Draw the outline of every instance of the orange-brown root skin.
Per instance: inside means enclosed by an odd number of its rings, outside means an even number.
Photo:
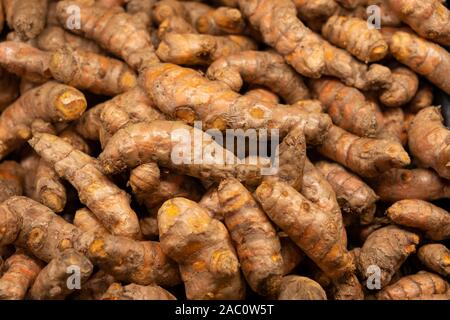
[[[5,11],[6,19],[10,28],[18,32],[21,38],[25,40],[34,38],[40,34],[44,28],[46,22],[47,0],[4,0],[3,4]]]
[[[121,284],[117,283],[113,283],[108,289],[103,296],[101,300],[176,300],[176,298],[170,293],[164,289],[158,286],[142,286],[134,284],[130,284],[126,286],[122,286]]]
[[[281,228],[330,278],[338,278],[347,273],[351,273],[354,269],[352,260],[346,248],[346,244],[342,237],[342,226],[334,213],[330,213],[323,210],[313,203],[309,201],[294,189],[286,184],[281,182],[263,182],[258,188],[255,193],[257,199],[260,204],[271,220]],[[325,231],[324,223],[327,227]]]
[[[450,216],[449,212],[426,201],[415,199],[405,199],[397,202],[387,209],[387,215],[394,223],[417,229],[423,231],[426,236],[434,240],[442,240],[450,238]]]
[[[394,274],[406,260],[408,256],[416,251],[416,246],[419,242],[419,236],[411,232],[399,228],[395,226],[388,226],[377,230],[370,234],[360,250],[357,263],[359,274],[364,280],[369,280],[372,273],[371,266],[375,265],[379,267],[381,271],[380,284],[382,288],[389,284]]]
[[[316,282],[311,279],[304,277],[294,275],[290,275],[283,278],[281,283],[280,292],[278,296],[278,300],[327,300],[326,294],[322,287]]]
[[[5,261],[4,272],[0,280],[0,300],[20,300],[24,299],[29,288],[33,283],[40,272],[43,264],[39,260],[19,251],[14,254]]]
[[[442,278],[434,274],[425,271],[421,271],[416,274],[405,276],[393,284],[385,288],[377,294],[377,299],[382,300],[408,300],[418,298],[424,295],[445,294],[449,287],[447,282]]]
[[[221,182],[218,188],[218,195],[224,216],[224,221],[229,231],[237,252],[243,273],[252,289],[260,294],[264,296],[275,297],[278,291],[281,279],[283,262],[281,254],[280,242],[278,238],[275,230],[270,221],[258,205],[250,192],[238,181],[234,179],[228,179]]]
[[[209,217],[208,213],[194,202],[183,198],[174,198],[164,203],[158,213],[158,221],[161,245],[164,251],[179,263],[181,275],[185,285],[187,299],[240,299],[244,297],[245,286],[240,274],[239,263],[228,232],[222,223]]]
[[[414,118],[408,130],[408,143],[411,154],[424,166],[433,168],[442,178],[450,179],[450,130],[445,127],[441,113],[439,108],[433,107],[427,107],[429,108],[422,109]]]

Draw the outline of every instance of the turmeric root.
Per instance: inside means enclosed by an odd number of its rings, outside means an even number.
[[[326,294],[322,287],[316,282],[311,279],[304,277],[294,275],[290,275],[283,278],[281,285],[280,292],[277,300],[327,300]]]
[[[445,46],[450,46],[450,11],[442,3],[442,1],[437,0],[425,1],[427,2],[416,0],[387,0],[388,3],[392,11],[396,14],[415,31],[421,36]]]
[[[100,270],[95,274],[88,280],[87,280],[79,291],[74,298],[77,300],[101,300],[101,299],[108,289],[115,281],[113,277],[105,273],[104,271]]]
[[[355,274],[351,274],[338,282],[333,284],[331,291],[331,294],[334,300],[364,300],[364,292],[360,282]]]
[[[408,133],[408,143],[411,154],[420,161],[421,165],[433,168],[442,178],[450,179],[450,130],[445,127],[443,123],[443,118],[439,108],[433,107],[428,107],[418,112],[411,124]]]
[[[55,51],[62,48],[66,46],[74,50],[78,49],[95,53],[99,54],[103,53],[102,49],[94,42],[78,36],[66,31],[58,26],[48,26],[37,38],[37,45],[41,50],[48,51]]]
[[[382,289],[389,284],[394,274],[400,267],[410,254],[416,252],[416,246],[419,242],[419,236],[413,233],[391,225],[382,228],[375,231],[369,235],[359,252],[359,256],[357,260],[357,266],[360,276],[366,281],[370,281],[370,275],[374,272],[370,269],[374,266],[380,268],[380,285]]]
[[[34,300],[62,300],[76,289],[77,283],[69,282],[71,281],[70,276],[75,274],[75,272],[79,272],[79,285],[83,285],[89,278],[93,270],[93,265],[87,258],[75,250],[73,249],[68,249],[59,256],[50,261],[48,265],[39,273],[30,290],[29,297]]]
[[[162,61],[182,65],[208,65],[222,57],[248,50],[255,50],[257,47],[253,40],[244,36],[237,35],[223,36],[219,36],[195,34],[186,34],[168,33],[163,38],[156,52],[158,56]]]
[[[3,4],[5,11],[6,17],[9,27],[17,32],[23,40],[36,38],[41,33],[45,26],[46,18],[47,4],[48,0],[3,0]]]
[[[59,176],[69,181],[77,190],[80,197],[80,201],[88,207],[112,234],[135,238],[140,238],[140,231],[138,219],[135,212],[131,208],[129,204],[130,200],[127,194],[110,181],[107,177],[102,174],[95,159],[76,149],[71,145],[59,137],[47,134],[36,134],[29,142],[30,144],[40,156],[54,167]]]
[[[294,3],[297,9],[298,14],[301,20],[307,24],[311,28],[316,32],[320,32],[322,25],[326,22],[328,18],[335,14],[340,12],[342,9],[335,0],[318,0],[314,1],[302,0],[293,0]]]
[[[40,50],[28,44],[21,42],[5,41],[0,43],[0,63],[2,67],[11,73],[15,74],[27,80],[38,83],[43,83],[51,78],[51,75],[49,67],[50,61],[50,57],[48,53]]]
[[[170,117],[180,119],[191,124],[196,120],[201,120],[205,130],[213,128],[223,130],[228,128],[235,129],[278,129],[281,137],[285,136],[294,126],[299,125],[303,127],[304,132],[307,143],[312,144],[320,143],[331,123],[329,117],[323,114],[306,112],[297,106],[280,106],[243,96],[230,90],[223,82],[207,80],[196,71],[171,64],[159,64],[148,68],[142,76],[141,85],[159,110],[163,112]]]
[[[282,274],[285,275],[289,274],[294,271],[294,270],[304,259],[304,255],[300,248],[284,233],[280,234],[279,232],[279,236],[281,248],[281,254],[283,262],[283,270]]]
[[[237,54],[227,56],[216,61],[209,66],[207,73],[208,78],[215,80],[219,80],[227,84],[234,91],[239,92],[244,83],[258,84],[269,88],[285,100],[288,104],[292,104],[299,100],[309,99],[308,90],[302,79],[290,66],[285,63],[283,58],[278,54],[274,52],[244,51]]]
[[[96,94],[111,95],[116,95],[124,92],[134,87],[137,83],[136,77],[133,71],[123,62],[87,51],[78,50],[74,50],[68,47],[64,47],[51,54],[50,69],[52,75],[56,80],[78,88],[88,90]]]
[[[208,215],[212,218],[216,219],[222,222],[224,218],[218,195],[218,190],[217,185],[214,185],[208,189],[204,194],[198,203],[203,209],[207,211]]]
[[[224,218],[224,222],[229,232],[236,249],[244,276],[252,289],[262,295],[272,297],[277,295],[282,276],[282,271],[283,262],[281,254],[280,242],[273,226],[265,214],[260,208],[248,190],[238,181],[234,179],[228,179],[221,182],[218,188],[218,195]]]
[[[359,89],[371,89],[389,85],[391,80],[390,69],[376,64],[369,67],[363,63],[359,62],[346,52],[331,45],[303,25],[296,15],[295,5],[290,0],[261,0],[254,2],[249,2],[245,0],[240,0],[239,2],[242,13],[248,18],[253,27],[261,32],[265,42],[276,49],[285,59],[287,63],[291,65],[302,75],[313,78],[318,78],[322,75],[328,75],[337,77],[349,86],[354,86]]]
[[[120,281],[131,282],[143,285],[154,284],[172,286],[179,283],[178,267],[164,255],[158,242],[140,242],[123,237],[84,232],[53,213],[50,209],[26,197],[11,197],[0,205],[0,246],[13,243],[17,246],[25,248],[43,261],[48,262],[57,257],[66,249],[73,248],[82,253],[94,264]]]
[[[344,85],[342,82],[329,78],[323,78],[311,81],[311,88],[314,95],[325,107],[327,112],[330,116],[335,124],[343,129],[362,137],[374,137],[382,125],[377,114],[377,106],[374,102],[367,100],[363,94],[358,89]]]
[[[166,201],[158,212],[158,221],[161,245],[165,253],[179,263],[181,275],[185,286],[187,299],[243,299],[245,286],[239,272],[239,262],[231,242],[230,237],[224,225],[217,220],[210,218],[206,211],[192,201],[181,198],[176,198]],[[195,245],[195,252],[191,249]]]
[[[78,119],[86,108],[87,103],[83,94],[74,88],[54,82],[47,82],[47,83],[27,92],[12,104],[4,110],[0,117],[0,158],[3,158],[31,137],[31,127],[34,121],[40,119],[48,123],[66,122]]]
[[[392,70],[392,84],[389,88],[382,91],[380,97],[379,97],[382,104],[389,107],[398,107],[403,105],[409,102],[414,96],[418,90],[419,80],[416,74],[407,68],[403,67],[398,67]]]
[[[421,271],[416,274],[406,276],[389,286],[385,288],[377,294],[377,299],[382,300],[408,300],[418,298],[423,295],[440,294],[445,294],[449,287],[448,283],[443,279],[437,275],[425,271]]]
[[[441,178],[432,170],[417,168],[415,169],[392,169],[384,173],[372,180],[371,185],[382,201],[393,202],[405,199],[417,199],[430,201],[443,198],[450,198],[450,182]]]
[[[176,300],[176,298],[170,293],[164,289],[158,286],[142,286],[134,284],[130,284],[126,286],[123,286],[119,283],[113,283],[107,290],[103,296],[101,300]]]
[[[377,29],[369,28],[369,24],[365,20],[357,18],[341,16],[331,16],[322,28],[322,33],[324,37],[332,43],[348,51],[354,56],[365,63],[377,61],[382,59],[388,54],[388,45],[384,40],[382,35]]]
[[[426,78],[448,94],[450,94],[450,82],[448,79],[448,75],[450,71],[450,53],[440,46],[431,42],[425,40],[413,34],[404,32],[396,32],[392,37],[390,49],[395,58],[400,62]]]
[[[397,202],[387,209],[386,213],[388,216],[394,223],[417,229],[423,231],[428,238],[439,241],[450,237],[450,214],[445,210],[425,201],[416,199],[405,199]]]
[[[0,300],[23,300],[29,288],[33,283],[41,270],[42,266],[42,262],[20,251],[18,251],[6,260],[5,265],[5,271],[3,275],[0,279]]]
[[[1,111],[10,104],[18,97],[19,93],[19,81],[16,77],[0,67],[0,111]]]
[[[211,137],[200,130],[183,124],[179,122],[157,120],[150,123],[143,123],[133,124],[117,132],[110,140],[99,157],[104,171],[109,174],[121,172],[128,168],[133,168],[143,163],[155,162],[164,167],[175,169],[177,172],[204,179],[220,179],[233,176],[251,185],[259,182],[261,178],[260,167],[253,165],[235,165],[239,162],[232,153],[215,142]],[[192,146],[195,137],[202,140],[202,147],[194,153],[200,153],[201,159],[206,159],[200,163],[196,163]],[[142,152],[146,149],[150,152]]]
[[[133,194],[139,202],[144,204],[149,209],[155,208],[159,206],[164,202],[175,197],[183,197],[193,201],[199,201],[201,197],[201,188],[197,182],[192,177],[171,173],[165,169],[160,170],[155,163],[147,163],[139,166],[132,170],[130,174],[129,184],[132,188]]]
[[[20,196],[23,192],[24,172],[23,168],[15,161],[5,161],[0,164],[0,203],[12,196]]]
[[[377,138],[380,139],[390,140],[391,141],[400,143],[402,145],[406,145],[408,140],[407,126],[403,109],[399,108],[386,108],[382,110],[379,116],[383,124],[381,128],[377,134]]]
[[[418,252],[418,256],[420,260],[426,267],[432,271],[440,274],[445,277],[448,277],[450,274],[450,251],[442,244],[437,243],[435,244],[428,244],[423,246],[419,248]]]
[[[76,211],[73,222],[73,224],[81,230],[86,232],[90,232],[97,233],[103,235],[111,234],[107,230],[90,210],[86,208],[84,208]]]
[[[306,199],[293,188],[282,182],[263,182],[258,188],[255,193],[257,200],[273,222],[279,226],[325,273],[329,277],[335,279],[340,277],[347,273],[351,273],[354,269],[353,263],[342,240],[342,231],[334,213],[328,213]],[[326,231],[322,226],[327,225]]]
[[[365,217],[371,217],[374,215],[378,198],[374,191],[363,181],[358,177],[347,170],[338,164],[324,161],[321,161],[315,164],[315,165],[321,172],[334,189],[338,201],[343,211]]]
[[[80,8],[80,24],[81,28],[69,28],[73,32],[95,41],[101,46],[115,55],[124,59],[134,70],[139,70],[151,64],[159,61],[152,46],[150,34],[133,21],[133,15],[127,14],[122,8],[117,6],[110,8],[106,8],[99,5],[88,6],[80,4],[74,1],[59,1],[57,5],[57,16],[60,23],[66,28],[70,27],[71,11],[66,9],[73,5],[78,5]]]
[[[422,109],[431,106],[433,101],[434,96],[433,94],[432,87],[428,84],[426,84],[422,83],[419,87],[415,95],[409,103],[407,107],[408,111],[415,114],[416,113]]]
[[[402,167],[410,163],[409,156],[403,148],[400,143],[382,139],[361,138],[350,133],[336,126],[332,126],[324,142],[318,149],[323,155],[348,168],[362,177],[374,177],[392,168]]]
[[[215,35],[232,34],[242,34],[245,28],[245,22],[241,12],[237,8],[222,7],[217,8],[212,8],[208,10],[202,14],[193,22],[198,32],[202,33]]]
[[[280,101],[279,97],[274,93],[266,89],[262,88],[257,88],[249,90],[245,94],[245,96],[250,97],[253,99],[257,100],[261,100],[269,103],[278,104]]]

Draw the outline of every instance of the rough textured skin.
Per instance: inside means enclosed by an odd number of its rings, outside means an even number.
[[[79,5],[81,9],[81,28],[72,31],[96,42],[105,49],[122,58],[134,69],[140,70],[150,64],[159,62],[151,42],[151,38],[148,32],[133,21],[134,16],[127,13],[121,8],[117,6],[110,8],[106,8],[98,5],[88,6]],[[71,1],[60,1],[57,5],[57,16],[60,23],[66,28],[71,16],[71,11],[67,9],[72,5],[77,5],[77,2]]]
[[[64,47],[68,47],[74,50],[78,49],[95,53],[100,54],[104,52],[96,43],[92,41],[73,34],[69,32],[58,26],[48,26],[37,38],[37,45],[41,50],[50,51],[55,51]]]
[[[73,225],[66,222],[63,218],[56,215],[48,208],[26,197],[13,197],[0,204],[0,246],[13,243],[17,246],[25,248],[38,258],[48,263],[67,249],[73,248],[82,253],[93,263],[112,276],[117,280],[144,285],[155,283],[159,285],[172,286],[179,283],[179,275],[177,266],[164,255],[158,242],[141,242],[123,237],[97,234],[88,232],[83,232]]]
[[[415,169],[392,169],[371,180],[371,185],[382,201],[393,202],[405,199],[417,199],[429,201],[444,198],[450,198],[450,181],[440,178],[433,170],[417,168]]]
[[[133,284],[123,286],[119,283],[113,283],[108,289],[103,296],[101,300],[176,300],[176,298],[170,293],[164,289],[158,286],[144,286]]]
[[[81,209],[77,210],[74,217],[73,224],[81,230],[86,232],[90,232],[97,233],[103,235],[107,235],[111,233],[107,230],[90,210],[86,208]]]
[[[100,104],[93,107],[84,112],[78,121],[76,121],[75,129],[80,135],[86,139],[93,140],[100,140],[100,132],[102,128],[102,125],[100,121],[100,115],[104,104]],[[104,103],[112,103],[113,99],[109,100]]]
[[[158,40],[152,42],[155,47],[158,47],[162,39],[164,39],[167,34],[195,34],[197,33],[193,25],[191,24],[183,18],[178,16],[174,16],[165,20],[160,23],[157,31],[155,32],[157,36]],[[189,39],[188,35],[185,39]],[[157,3],[162,3],[161,1]]]
[[[104,271],[100,270],[89,279],[84,284],[78,293],[76,294],[75,299],[80,300],[100,300],[111,284],[115,283],[114,277],[111,276],[105,273]]]
[[[260,167],[253,165],[237,164],[237,160],[233,154],[215,142],[211,137],[200,130],[174,121],[157,121],[150,123],[140,123],[131,125],[118,131],[110,140],[99,157],[104,171],[109,174],[123,171],[127,168],[134,168],[144,163],[154,162],[163,167],[171,168],[181,173],[207,180],[213,179],[218,180],[228,177],[235,177],[250,184],[257,184],[261,178]],[[192,147],[194,139],[202,139],[201,149]],[[203,163],[196,163],[194,151],[202,156],[205,161],[197,161]]]
[[[354,267],[352,260],[347,250],[341,227],[334,214],[321,209],[315,204],[309,201],[294,189],[288,185],[282,182],[263,182],[258,188],[255,193],[257,199],[260,204],[271,220],[283,230],[325,273],[329,277],[335,279],[353,271]]]
[[[276,155],[278,163],[277,171],[273,174],[264,177],[265,180],[272,179],[285,182],[297,190],[301,190],[302,186],[303,173],[306,159],[306,144],[303,129],[299,126],[292,129],[285,137],[279,145],[276,151]]]
[[[424,1],[416,0],[387,0],[388,3],[392,11],[396,14],[415,31],[421,36],[446,46],[450,46],[450,12],[441,1],[437,0]]]
[[[197,30],[201,33],[211,34],[215,35],[230,34],[240,34],[244,31],[245,27],[245,22],[241,12],[238,9],[226,7],[220,7],[218,8],[212,8],[204,13],[196,19],[195,24]]]
[[[427,167],[432,167],[442,178],[450,179],[450,130],[445,127],[441,113],[439,108],[435,107],[428,107],[418,112],[411,124],[408,131],[408,143],[410,151],[415,158],[420,161],[421,165]]]
[[[280,242],[278,238],[275,230],[267,216],[261,209],[249,191],[238,181],[234,179],[228,179],[221,182],[218,188],[218,196],[224,217],[224,222],[230,233],[231,238],[235,246],[240,263],[242,271],[250,286],[254,291],[264,296],[275,297],[278,292],[281,280],[283,263],[281,252]]]
[[[405,199],[397,202],[387,209],[387,214],[392,221],[397,224],[418,229],[419,230],[423,231],[428,238],[438,241],[450,238],[450,213],[443,209],[423,200],[413,199]]]
[[[448,277],[450,274],[450,250],[443,245],[438,243],[434,244],[428,244],[423,246],[419,248],[418,252],[418,256],[420,260],[426,267],[432,271],[440,274],[445,277]]]
[[[24,142],[31,137],[31,127],[34,121],[39,119],[51,123],[66,122],[78,119],[86,108],[87,103],[83,94],[74,88],[54,82],[47,82],[47,83],[27,92],[12,104],[4,110],[0,117],[0,158],[3,158],[12,151],[20,146]]]
[[[52,77],[49,69],[50,57],[48,53],[40,50],[24,42],[8,41],[0,42],[0,65],[9,72],[17,75],[27,80],[38,83],[43,83]]]
[[[180,264],[181,276],[184,282],[187,298],[197,300],[202,299],[240,299],[244,297],[245,286],[240,274],[239,263],[229,235],[224,225],[217,220],[210,218],[207,212],[194,202],[181,198],[174,198],[164,203],[158,213],[158,221],[161,245],[164,251],[171,257]]]
[[[321,161],[315,164],[316,168],[320,170],[332,187],[336,194],[337,201],[344,212],[360,215],[363,217],[369,217],[374,215],[378,198],[374,191],[361,179],[338,164],[325,161]]]
[[[112,234],[135,238],[140,238],[140,231],[138,219],[135,212],[130,207],[130,200],[127,194],[108,179],[99,169],[98,163],[95,159],[76,149],[70,144],[59,137],[47,134],[37,134],[28,142],[43,159],[52,165],[59,176],[67,180],[77,189],[81,202],[86,205]]]
[[[40,272],[42,267],[42,262],[20,251],[18,251],[5,261],[4,272],[0,279],[0,300],[20,300],[24,299],[29,288],[33,283]]]
[[[408,139],[407,126],[405,123],[405,115],[402,108],[384,108],[379,116],[383,124],[377,135],[377,139],[384,139],[396,142],[406,146]]]
[[[337,77],[350,86],[354,86],[360,89],[388,86],[391,80],[390,69],[379,65],[368,66],[356,60],[348,53],[331,45],[303,25],[296,15],[295,4],[288,0],[240,0],[239,4],[242,12],[249,20],[253,27],[261,32],[266,43],[273,47],[285,58],[286,62],[293,66],[299,73],[307,77],[318,78],[322,75],[328,75]]]
[[[343,129],[362,137],[374,137],[382,125],[377,115],[378,109],[376,103],[369,100],[356,88],[350,87],[337,80],[330,78],[321,78],[310,82],[313,95],[322,103],[335,124]]]
[[[274,52],[250,51],[243,51],[243,52],[225,57],[217,60],[209,66],[207,73],[208,78],[212,80],[219,80],[227,84],[234,91],[239,92],[244,83],[256,84],[266,87],[284,99],[285,103],[292,104],[300,100],[309,99],[309,92],[302,79],[290,66],[286,64],[282,56]]]
[[[23,194],[23,187],[25,170],[15,161],[5,161],[0,164],[0,203],[12,196],[19,196]]]
[[[287,235],[283,233],[278,234],[280,240],[282,260],[283,260],[283,270],[282,274],[287,275],[293,272],[298,265],[304,260],[304,254],[300,249]]]
[[[157,2],[153,8],[152,15],[154,21],[158,24],[162,23],[163,21],[171,18],[175,16],[180,17],[184,19],[189,22],[190,18],[189,13],[185,8],[185,7],[181,1],[169,0],[162,0]]]
[[[326,22],[328,18],[337,13],[342,11],[340,7],[335,0],[317,0],[313,1],[305,0],[293,0],[294,3],[297,9],[297,12],[301,20],[307,24],[311,28],[316,32],[320,32],[322,25]]]
[[[42,159],[41,159],[37,168],[34,180],[34,194],[33,199],[40,202],[56,212],[62,212],[65,207],[67,198],[65,187],[51,164]],[[65,141],[71,144],[74,148],[83,152],[89,154],[89,147],[86,143],[76,132],[71,129],[65,129],[59,136]]]
[[[419,74],[425,77],[448,94],[450,94],[450,80],[448,76],[450,72],[450,53],[441,46],[425,40],[413,34],[404,32],[396,32],[392,37],[390,49],[395,58]]]
[[[305,198],[315,204],[324,211],[329,213],[333,213],[335,221],[342,233],[341,238],[346,247],[347,241],[346,232],[343,224],[341,211],[333,188],[321,172],[312,164],[307,157],[305,164],[303,175],[302,187],[300,191]]]
[[[151,99],[159,109],[170,117],[179,119],[192,125],[195,120],[201,120],[205,130],[212,128],[223,130],[227,128],[236,129],[278,129],[282,137],[288,133],[293,126],[300,124],[303,128],[306,139],[309,144],[319,144],[328,129],[331,121],[328,116],[318,113],[309,113],[296,106],[283,106],[265,102],[241,95],[233,91],[224,83],[217,81],[210,81],[194,70],[171,64],[159,64],[149,68],[142,76],[142,86]]]
[[[85,256],[73,249],[68,249],[59,256],[51,260],[47,266],[39,273],[30,290],[29,297],[34,300],[62,300],[75,290],[69,288],[69,284],[74,283],[70,281],[70,276],[74,275],[74,267],[79,267],[80,282],[82,286],[89,278],[93,270],[93,265]]]
[[[218,195],[217,185],[214,185],[208,189],[204,194],[198,203],[204,210],[206,210],[210,217],[218,220],[222,221],[224,218]]]
[[[399,67],[392,69],[392,84],[389,88],[382,91],[379,98],[382,104],[389,107],[398,107],[403,105],[409,102],[415,95],[418,89],[419,81],[418,76],[413,72],[409,69],[404,67]]]
[[[416,274],[407,276],[402,278],[393,284],[385,288],[377,294],[377,299],[382,300],[409,300],[419,298],[424,295],[445,294],[449,287],[449,284],[442,278],[435,274],[424,271],[421,271]]]
[[[128,0],[127,3],[126,7],[126,11],[130,14],[134,15],[135,19],[141,21],[141,23],[145,26],[151,26],[152,20],[151,14],[152,10],[153,7],[156,2],[156,0]]]
[[[46,18],[47,4],[48,0],[3,0],[3,4],[5,11],[6,19],[9,27],[17,32],[23,40],[35,38],[41,33],[45,26]]]
[[[156,52],[158,56],[162,61],[181,65],[208,65],[221,58],[247,50],[256,50],[257,46],[255,42],[249,38],[240,35],[218,36],[203,34],[193,34],[184,33],[180,34],[174,33],[167,33],[162,39]]]
[[[368,1],[366,0],[334,0],[341,5],[346,8],[353,9],[357,7],[362,5],[366,5]]]
[[[16,76],[11,74],[4,69],[0,68],[0,112],[11,103],[18,97],[19,93],[19,80]]]
[[[331,290],[331,294],[334,300],[364,300],[365,296],[364,293],[363,288],[356,275],[352,274],[346,277],[333,284],[333,286]]]
[[[422,83],[419,87],[415,95],[409,103],[407,107],[409,112],[416,113],[422,109],[431,106],[433,101],[434,96],[433,93],[433,89],[430,84]]]
[[[364,281],[369,280],[369,276],[372,274],[369,267],[373,265],[378,266],[381,271],[380,285],[382,289],[389,284],[394,274],[406,260],[408,256],[416,251],[416,246],[419,242],[419,236],[411,232],[399,228],[395,226],[386,226],[371,233],[366,240],[360,250],[357,262],[357,266],[359,274]]]
[[[346,131],[336,126],[332,126],[328,133],[324,142],[318,149],[321,154],[350,169],[354,172],[363,177],[374,177],[392,168],[402,167],[410,163],[410,158],[400,143],[383,139],[361,138]]]
[[[155,163],[148,163],[139,166],[132,170],[130,174],[129,184],[132,188],[133,194],[139,202],[144,204],[149,209],[155,208],[159,206],[164,202],[175,197],[183,197],[195,201],[199,201],[202,197],[201,193],[202,189],[198,182],[194,179],[188,176],[176,174],[172,173],[166,169],[162,169],[162,173]]]
[[[358,18],[339,16],[331,16],[322,28],[322,35],[332,43],[344,49],[345,49],[360,60],[366,63],[377,61],[382,59],[388,54],[388,45],[383,38],[381,34],[377,29],[369,28],[367,21]]]
[[[261,100],[270,103],[277,104],[280,102],[280,98],[274,93],[264,88],[257,88],[249,90],[245,94],[245,96],[250,97],[254,99]]]
[[[326,294],[322,287],[316,282],[308,278],[294,275],[284,277],[281,283],[280,292],[278,296],[278,300],[327,300]]]
[[[119,95],[97,107],[101,109],[99,115],[101,127],[99,130],[99,139],[103,148],[107,144],[109,140],[119,129],[123,128],[132,123],[145,122],[150,122],[156,120],[162,120],[166,118],[160,111],[155,108],[153,104],[142,90],[138,87]]]
[[[125,92],[134,87],[137,83],[136,74],[126,64],[121,61],[91,52],[78,49],[77,51],[67,46],[52,53],[49,69],[52,75],[55,79],[63,83],[82,89],[88,90],[96,94],[108,95],[113,96]]]

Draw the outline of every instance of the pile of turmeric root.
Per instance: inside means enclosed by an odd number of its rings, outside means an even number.
[[[0,299],[60,300],[65,299],[107,300],[200,299],[359,300],[450,300],[450,251],[450,132],[443,121],[442,106],[432,104],[436,89],[450,95],[450,12],[441,0],[221,0],[206,1],[146,0],[1,0],[0,5],[0,236]],[[248,130],[266,134],[266,144],[275,145],[274,153],[264,156],[250,153],[251,146],[264,144],[261,134],[249,138],[243,155],[216,139],[232,130],[245,134]],[[191,159],[197,153],[208,157],[208,161],[173,161],[178,152]],[[265,173],[275,158],[276,170]]]

